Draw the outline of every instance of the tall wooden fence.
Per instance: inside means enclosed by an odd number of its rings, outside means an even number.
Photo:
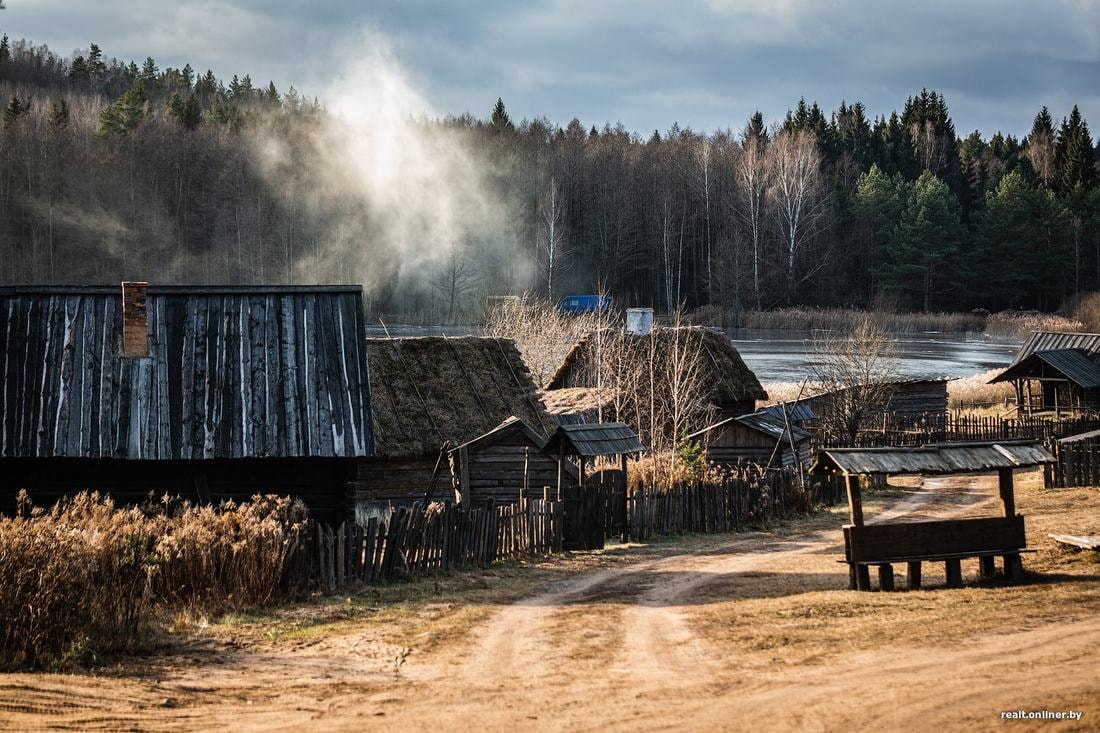
[[[434,504],[426,508],[418,503],[410,507],[396,507],[361,524],[345,523],[335,527],[312,522],[291,557],[288,573],[290,583],[332,592],[350,583],[371,583],[418,576],[433,571],[488,565],[497,560],[529,554],[547,554],[562,550],[563,502],[556,500],[526,499],[514,504],[471,507],[454,504]]]
[[[845,495],[842,478],[827,477],[803,487],[799,475],[793,471],[774,471],[760,477],[741,476],[729,478],[718,484],[688,484],[661,491],[640,487],[632,491],[628,505],[629,535],[635,539],[648,539],[655,535],[670,535],[688,533],[720,533],[738,531],[809,512],[821,506],[831,506],[843,500]]]
[[[881,427],[860,432],[854,442],[845,436],[819,436],[817,443],[824,447],[874,447],[889,446],[910,447],[939,442],[978,440],[1004,440],[1019,439],[1050,440],[1100,429],[1100,418],[1078,418],[1050,419],[1024,416],[1013,418],[982,417],[948,414],[931,414],[917,417],[888,418]]]
[[[1100,487],[1100,441],[1086,441],[1063,443],[1052,441],[1048,446],[1057,461],[1047,467],[1045,473],[1045,485],[1049,488]]]
[[[347,523],[335,527],[311,522],[289,559],[287,584],[333,592],[352,583],[370,583],[416,577],[433,571],[483,566],[502,559],[559,552],[565,549],[599,549],[605,537],[648,539],[656,535],[733,532],[843,501],[844,489],[841,480],[831,477],[802,488],[799,473],[788,469],[759,474],[747,467],[719,483],[680,485],[664,491],[639,486],[631,491],[611,486],[568,487],[565,497],[522,498],[519,502],[505,505],[417,504],[387,510],[361,524]],[[569,548],[563,540],[568,536],[575,539]]]

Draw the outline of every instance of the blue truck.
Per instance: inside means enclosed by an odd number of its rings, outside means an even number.
[[[610,295],[570,295],[562,298],[559,303],[559,309],[565,314],[578,314],[609,311],[613,300]]]

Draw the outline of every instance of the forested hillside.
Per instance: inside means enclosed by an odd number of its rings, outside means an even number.
[[[575,119],[564,126],[542,119],[513,122],[502,102],[484,120],[468,116],[403,122],[444,145],[466,151],[471,174],[508,226],[464,229],[450,241],[424,241],[416,268],[400,267],[409,250],[388,247],[387,230],[401,212],[380,210],[358,192],[325,182],[318,130],[328,124],[327,103],[240,76],[226,82],[193,67],[160,69],[152,57],[140,65],[109,59],[96,45],[70,58],[5,36],[0,47],[0,281],[7,284],[113,282],[124,278],[209,283],[346,281],[366,283],[374,309],[407,317],[457,319],[475,310],[488,294],[529,291],[552,297],[604,287],[623,304],[694,308],[712,303],[725,314],[796,304],[943,310],[1016,307],[1055,310],[1079,292],[1100,289],[1100,153],[1079,110],[1039,110],[1025,136],[958,134],[943,95],[921,89],[896,112],[874,116],[856,101],[829,112],[800,100],[784,120],[730,120],[731,129],[702,134],[684,126],[642,136],[621,126],[587,127]]]

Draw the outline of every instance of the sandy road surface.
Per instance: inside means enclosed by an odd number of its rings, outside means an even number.
[[[847,570],[834,563],[840,534],[836,530],[785,537],[743,538],[701,546],[575,577],[497,611],[473,630],[465,644],[451,644],[424,656],[374,640],[370,628],[289,648],[284,644],[265,649],[202,648],[187,656],[154,662],[148,675],[122,678],[12,675],[0,679],[0,728],[65,727],[73,729],[316,729],[639,730],[710,730],[749,725],[765,729],[832,730],[856,725],[863,729],[984,729],[1001,725],[995,711],[1073,703],[1100,694],[1100,616],[1046,626],[1027,619],[1009,633],[1003,628],[964,637],[963,641],[905,649],[881,648],[831,655],[798,664],[786,663],[781,655],[739,654],[701,634],[692,614],[707,603],[706,589],[720,579],[747,595],[771,593],[769,575],[811,561],[828,569],[827,586],[844,588]],[[938,517],[961,516],[992,504],[990,486],[930,482],[878,518],[915,518],[932,509]]]

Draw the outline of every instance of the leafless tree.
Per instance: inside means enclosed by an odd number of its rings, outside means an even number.
[[[822,158],[815,136],[808,129],[795,132],[781,131],[770,147],[771,188],[784,245],[784,259],[787,283],[788,299],[792,296],[797,285],[817,272],[824,264],[824,257],[799,278],[797,268],[800,256],[817,233],[824,216],[827,201],[821,168]]]
[[[758,136],[746,136],[741,153],[737,158],[737,170],[739,187],[744,200],[744,206],[739,208],[739,212],[746,222],[751,242],[753,279],[753,292],[754,304],[757,309],[761,309],[761,278],[763,266],[764,218],[766,195],[769,185],[766,142]]]
[[[893,384],[899,378],[899,359],[892,335],[869,319],[864,319],[851,333],[814,339],[811,367],[821,395],[814,402],[828,440],[855,443],[860,431],[873,427],[877,421],[881,421],[893,395]]]
[[[431,282],[432,287],[439,293],[445,304],[447,322],[453,322],[458,302],[476,287],[480,278],[474,262],[467,254],[453,246],[447,257],[438,265],[436,273]]]
[[[544,191],[540,197],[538,209],[540,228],[540,241],[546,269],[547,299],[554,300],[554,275],[567,268],[570,251],[566,241],[562,195],[556,176],[551,176]]]
[[[1024,154],[1029,160],[1036,173],[1046,186],[1051,185],[1055,175],[1055,149],[1053,136],[1047,132],[1037,132],[1028,139]]]

